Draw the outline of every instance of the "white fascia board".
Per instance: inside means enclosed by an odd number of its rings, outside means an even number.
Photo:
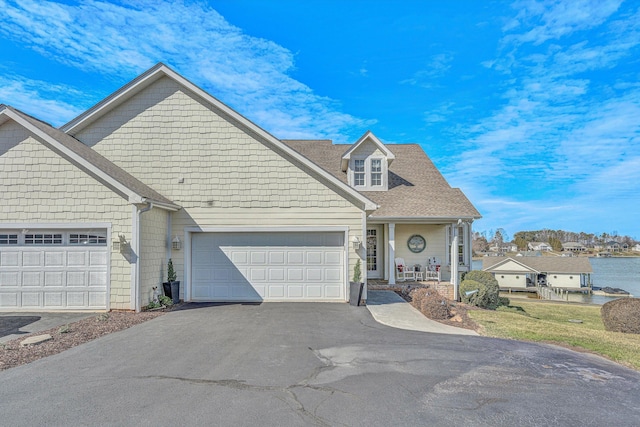
[[[8,109],[1,113],[10,117],[19,124],[42,140],[56,149],[69,159],[82,165],[93,172],[97,176],[105,182],[112,186],[122,194],[127,195],[128,200],[144,200],[143,197],[133,192],[127,187],[116,180],[106,173],[99,169],[82,157],[33,125],[12,111]]]
[[[366,140],[369,139],[377,145],[380,150],[384,152],[389,164],[390,165],[395,158],[395,155],[375,136],[372,132],[368,130],[365,134],[358,139],[355,143],[350,146],[348,150],[344,153],[342,157],[341,168],[343,172],[347,170],[349,161],[352,153],[361,144]]]
[[[411,223],[434,224],[450,224],[456,222],[460,219],[464,221],[472,221],[476,218],[467,216],[458,216],[454,217],[368,217],[367,222],[371,224],[377,223],[381,224],[388,223]]]
[[[288,146],[260,127],[223,103],[164,64],[160,63],[130,83],[86,112],[62,127],[61,130],[67,133],[72,133],[87,121],[118,104],[163,76],[167,76],[222,112],[246,130],[260,137],[288,155],[293,158],[305,167],[315,172],[323,178],[339,188],[341,188],[352,197],[360,201],[364,206],[364,210],[371,211],[378,209],[377,205],[354,189],[347,185],[312,162],[307,158]]]

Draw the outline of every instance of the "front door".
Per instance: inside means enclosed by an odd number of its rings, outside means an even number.
[[[381,246],[382,228],[379,226],[375,226],[367,229],[367,278],[374,279],[378,279],[382,278],[382,244]]]

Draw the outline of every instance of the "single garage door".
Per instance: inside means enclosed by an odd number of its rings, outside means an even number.
[[[0,230],[0,308],[22,310],[61,309],[74,310],[107,308],[107,291],[108,259],[106,231],[65,230],[59,231]]]
[[[195,301],[346,301],[344,232],[263,232],[257,233],[193,233],[192,238],[192,266],[191,299]]]

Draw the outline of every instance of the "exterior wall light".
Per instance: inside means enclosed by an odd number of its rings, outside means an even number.
[[[173,239],[172,242],[172,249],[175,250],[181,250],[182,248],[182,243],[177,234]]]
[[[353,236],[352,241],[352,245],[354,250],[356,250],[360,249],[361,245],[361,242],[358,236]]]

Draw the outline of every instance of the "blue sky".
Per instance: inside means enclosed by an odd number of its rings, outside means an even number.
[[[462,189],[485,217],[474,224],[476,231],[504,228],[511,237],[516,231],[546,228],[640,237],[640,1],[599,0],[539,1],[436,1],[322,0],[289,1],[239,0],[164,2],[155,0],[127,2],[51,2],[0,0],[0,102],[15,106],[59,127],[156,63],[163,62],[279,138],[328,138],[340,143],[353,142],[369,128],[385,143],[420,143],[452,185]]]

